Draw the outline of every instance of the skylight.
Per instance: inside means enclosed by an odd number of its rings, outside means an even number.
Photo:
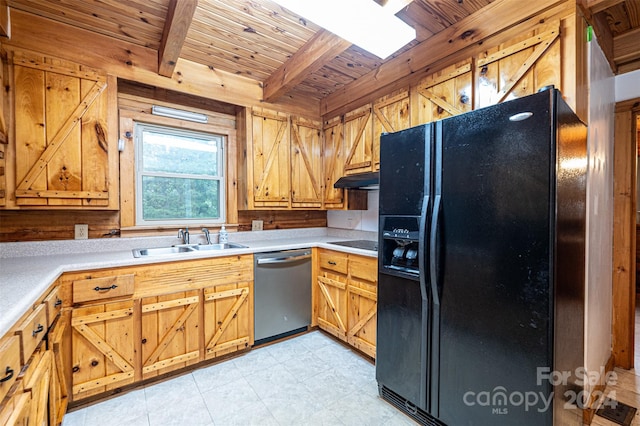
[[[384,8],[371,0],[324,0],[320,1],[298,0],[273,0],[278,4],[326,29],[331,32],[382,59],[386,58],[416,38],[416,30],[394,15],[397,10],[390,8]]]

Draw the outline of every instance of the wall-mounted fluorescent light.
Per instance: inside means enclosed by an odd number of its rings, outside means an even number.
[[[320,1],[306,0],[273,0],[278,4],[307,19],[382,59],[386,58],[414,39],[416,35],[415,30],[390,12],[385,10],[372,0],[324,0]]]
[[[155,115],[172,118],[196,122],[201,123],[208,123],[208,117],[204,114],[161,106],[152,105],[152,114]]]

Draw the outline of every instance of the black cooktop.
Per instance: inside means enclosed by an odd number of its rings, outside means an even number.
[[[354,248],[362,249],[366,250],[377,251],[378,242],[370,240],[351,240],[347,241],[343,241],[331,242],[328,244],[332,244],[339,245]]]

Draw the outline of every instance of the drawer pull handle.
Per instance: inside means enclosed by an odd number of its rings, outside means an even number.
[[[5,382],[9,380],[13,377],[14,373],[14,370],[9,366],[7,366],[6,369],[5,374],[6,372],[6,376],[1,379],[0,378],[0,383]]]
[[[36,335],[44,330],[44,326],[42,324],[38,324],[38,327],[34,330],[32,332],[32,337],[35,337]]]
[[[107,291],[112,289],[116,289],[118,286],[114,284],[109,287],[101,287],[97,286],[93,289],[96,291]]]
[[[338,264],[334,261],[328,261],[328,264],[332,265],[336,265]]]
[[[54,306],[54,307],[58,307],[58,306],[62,305],[62,300],[58,298],[55,303]]]

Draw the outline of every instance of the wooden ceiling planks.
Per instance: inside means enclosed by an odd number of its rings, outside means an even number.
[[[396,15],[417,29],[417,39],[385,60],[381,60],[354,45],[341,52],[335,51],[320,60],[302,60],[308,68],[303,72],[295,70],[296,78],[287,83],[284,74],[291,72],[294,62],[290,62],[320,29],[317,25],[283,8],[271,0],[197,0],[197,5],[179,54],[180,58],[209,68],[247,77],[267,87],[276,80],[281,81],[284,89],[273,95],[266,94],[270,100],[284,94],[283,99],[323,101],[325,109],[345,96],[337,93],[386,81],[390,69],[396,66],[401,73],[423,62],[420,45],[437,39],[443,43],[433,46],[427,55],[437,54],[449,40],[444,34],[460,35],[451,29],[496,3],[501,5],[487,21],[501,20],[504,15],[542,0],[461,0],[411,0]],[[162,38],[170,8],[170,0],[6,0],[10,7],[145,48],[162,51]],[[636,41],[640,24],[640,0],[580,0],[581,4],[597,16],[610,33],[612,62],[622,73],[640,68],[640,43]],[[161,75],[171,75],[167,69],[163,71],[161,61],[158,68]],[[371,84],[356,81],[370,78],[375,76]],[[175,62],[175,50],[166,62]],[[412,64],[402,64],[403,58],[410,58]],[[476,26],[492,25],[479,22]],[[158,58],[165,56],[161,51]]]
[[[47,0],[8,0],[7,2],[10,7],[28,12],[125,41],[142,46],[158,49],[162,35],[169,0],[158,1],[151,4],[143,0],[115,0],[107,2],[79,0],[65,0],[61,1]]]

